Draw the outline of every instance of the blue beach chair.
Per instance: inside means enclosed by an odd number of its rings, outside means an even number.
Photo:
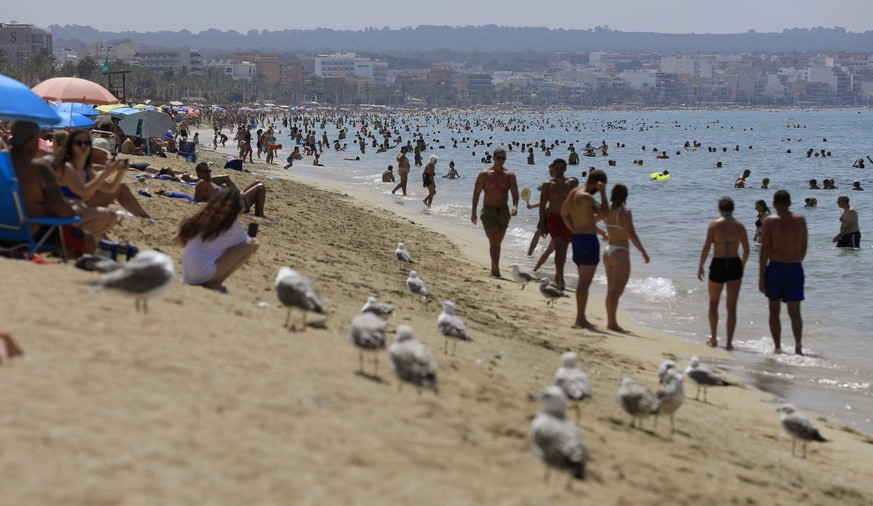
[[[18,182],[9,152],[0,152],[0,251],[11,253],[22,251],[25,259],[30,259],[37,251],[55,249],[55,244],[47,244],[48,239],[57,232],[61,243],[61,252],[65,263],[67,259],[66,246],[61,226],[76,224],[81,220],[78,216],[67,218],[28,218]],[[31,224],[38,224],[48,228],[38,241],[31,232]]]

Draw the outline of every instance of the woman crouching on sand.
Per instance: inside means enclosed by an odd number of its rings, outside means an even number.
[[[216,193],[202,209],[193,216],[182,222],[175,240],[185,247],[182,260],[182,277],[184,284],[201,285],[210,289],[226,293],[223,283],[230,275],[241,267],[257,250],[259,246],[258,240],[249,236],[239,218],[245,207],[243,198],[238,189],[229,188]]]
[[[423,181],[423,187],[428,189],[428,195],[423,200],[423,201],[427,207],[431,207],[433,198],[436,193],[435,178],[435,166],[438,160],[438,159],[435,155],[431,155],[422,173]]]
[[[650,259],[635,231],[631,210],[625,207],[628,191],[626,186],[622,184],[615,184],[612,189],[610,200],[611,204],[609,212],[605,220],[608,236],[608,243],[603,256],[603,260],[608,282],[608,290],[606,300],[606,308],[608,320],[607,328],[619,332],[627,332],[617,324],[617,311],[619,300],[628,282],[631,269],[629,251],[629,242],[633,243],[643,256],[645,263],[649,263]]]
[[[701,253],[698,273],[698,277],[702,282],[704,273],[704,263],[709,254],[710,246],[715,250],[710,266],[708,289],[709,293],[709,319],[711,334],[707,344],[712,347],[717,347],[718,307],[723,286],[727,285],[727,335],[726,350],[733,350],[732,342],[736,321],[736,309],[744,268],[750,252],[746,229],[740,222],[733,218],[734,202],[730,197],[722,197],[718,202],[718,207],[721,217],[711,222],[708,227],[706,240]],[[741,260],[738,254],[740,244],[743,248],[743,256]]]

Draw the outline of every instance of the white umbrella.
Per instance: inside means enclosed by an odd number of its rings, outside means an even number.
[[[172,127],[174,121],[165,113],[156,111],[142,110],[138,112],[128,115],[121,121],[120,126],[126,135],[131,135],[144,138],[153,137],[161,137],[166,131]]]

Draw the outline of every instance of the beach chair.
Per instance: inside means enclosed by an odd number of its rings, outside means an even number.
[[[176,154],[178,158],[180,156],[185,158],[189,162],[196,162],[196,144],[190,141],[183,141],[179,141],[179,148]]]
[[[67,218],[29,218],[25,209],[18,181],[8,152],[0,152],[0,251],[13,254],[22,251],[24,259],[30,259],[39,251],[55,249],[56,245],[47,243],[52,236],[57,235],[61,244],[61,253],[65,263],[67,259],[66,245],[63,233],[54,234],[61,231],[62,226],[75,224],[81,220],[78,216]],[[38,224],[49,228],[38,241],[31,232],[31,224]]]

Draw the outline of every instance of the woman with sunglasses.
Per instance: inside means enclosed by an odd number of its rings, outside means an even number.
[[[122,182],[128,167],[126,160],[107,162],[109,154],[107,149],[103,148],[92,149],[92,142],[107,144],[100,138],[94,140],[86,130],[76,130],[69,136],[61,158],[55,164],[58,180],[66,197],[80,200],[85,204],[92,207],[99,207],[117,203],[137,217],[152,219],[142,207],[128,186]]]
[[[198,285],[224,293],[228,292],[223,284],[226,279],[243,265],[257,250],[259,246],[258,240],[248,235],[239,219],[245,207],[245,202],[241,193],[236,188],[226,188],[215,194],[202,209],[182,223],[175,241],[185,247],[182,259],[182,277],[185,284]]]

